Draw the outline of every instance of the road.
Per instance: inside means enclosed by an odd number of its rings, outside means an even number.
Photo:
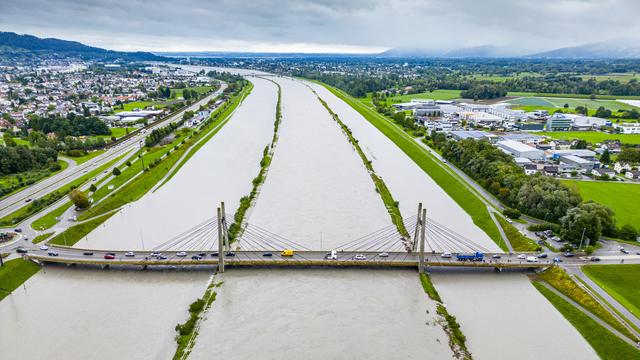
[[[203,105],[211,99],[221,94],[227,85],[223,82],[220,89],[179,112],[165,119],[153,124],[148,130],[146,134],[139,133],[119,144],[106,150],[106,152],[80,165],[72,166],[57,174],[30,186],[20,191],[5,198],[0,201],[0,218],[10,214],[28,204],[27,200],[39,198],[55,190],[60,187],[81,177],[90,171],[107,163],[125,153],[134,149],[138,148],[140,144],[153,129],[164,127],[170,123],[179,120],[184,112],[189,111],[197,111],[201,105]]]

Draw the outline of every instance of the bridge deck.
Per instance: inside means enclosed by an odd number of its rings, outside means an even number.
[[[271,256],[264,256],[265,251],[234,251],[235,256],[224,256],[225,266],[296,267],[312,266],[333,267],[417,267],[419,263],[418,254],[403,252],[389,252],[387,256],[382,256],[378,253],[366,252],[339,252],[336,260],[325,259],[326,251],[303,251],[295,252],[293,256],[281,256],[279,252],[271,252]],[[134,257],[126,257],[124,251],[115,252],[115,259],[104,259],[105,251],[94,251],[94,255],[82,255],[87,250],[55,247],[58,256],[49,256],[46,251],[35,251],[25,254],[27,258],[43,262],[85,265],[151,266],[195,266],[202,265],[217,266],[220,255],[211,256],[211,251],[195,251],[187,252],[185,256],[177,256],[178,252],[162,252],[166,259],[150,258],[151,252],[136,252]],[[500,254],[501,259],[494,259],[490,258],[492,254],[487,254],[488,259],[481,261],[459,261],[454,258],[443,258],[439,253],[433,254],[425,254],[426,265],[442,267],[508,268],[544,268],[552,265],[552,261],[541,259],[537,262],[529,262],[517,258],[517,254]],[[207,255],[201,259],[196,261],[191,257],[203,252]],[[366,255],[366,260],[356,260],[355,255]]]

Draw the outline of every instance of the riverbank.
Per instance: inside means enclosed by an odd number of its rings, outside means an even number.
[[[0,269],[0,301],[6,297],[12,292],[20,286],[32,276],[36,274],[41,269],[40,266],[30,261],[29,261],[20,258],[7,261],[5,261],[3,266]]]

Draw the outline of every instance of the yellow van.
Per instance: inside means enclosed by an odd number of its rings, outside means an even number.
[[[281,252],[281,256],[289,256],[289,257],[294,255],[294,251],[291,249],[286,249]]]

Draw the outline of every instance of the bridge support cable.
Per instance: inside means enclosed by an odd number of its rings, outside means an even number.
[[[489,250],[475,242],[460,234],[431,219],[426,219],[430,230],[433,230],[433,232],[439,234],[445,242],[452,243],[454,251],[470,251],[489,252]]]
[[[399,234],[395,225],[390,225],[338,246],[335,248],[344,251],[389,251],[389,249],[406,247],[405,239]],[[417,216],[413,216],[402,220],[406,226],[408,224],[413,224]]]
[[[215,223],[215,219],[209,219],[179,234],[159,245],[155,246],[152,250],[157,251],[164,251],[179,248],[180,244],[181,244],[189,240],[191,237],[196,236],[201,232],[210,229],[215,229],[216,225]]]
[[[247,223],[244,232],[248,232],[254,235],[258,238],[261,238],[265,241],[275,244],[283,245],[282,249],[290,248],[293,250],[302,250],[311,251],[311,249],[307,247],[292,241],[281,236],[273,233],[265,229],[253,224]]]

